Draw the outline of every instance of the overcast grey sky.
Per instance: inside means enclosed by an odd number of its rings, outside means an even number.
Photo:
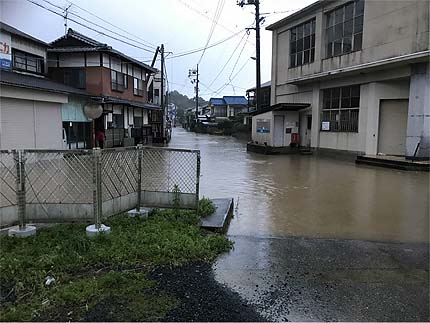
[[[69,20],[68,26],[88,36],[110,45],[128,55],[143,61],[152,59],[155,46],[164,43],[166,51],[174,52],[170,56],[194,49],[203,48],[206,44],[217,9],[220,14],[209,44],[225,39],[239,33],[220,45],[207,49],[199,65],[201,82],[200,95],[206,98],[227,95],[245,95],[245,89],[255,86],[255,61],[249,58],[255,55],[255,33],[252,29],[248,37],[244,29],[254,23],[254,6],[238,7],[235,0],[95,0],[30,0],[59,13],[73,2],[69,10],[69,18],[81,22],[83,26]],[[0,20],[46,42],[50,42],[64,34],[64,19],[59,16],[25,0],[1,0]],[[261,35],[261,58],[262,82],[270,80],[271,50],[271,33],[263,28],[269,24],[281,19],[315,0],[261,0],[261,13],[266,13]],[[166,61],[170,90],[175,89],[189,96],[193,96],[194,89],[188,78],[188,70],[196,66],[202,53],[197,53],[172,59]],[[144,47],[151,52],[127,45],[83,27],[87,26],[99,30],[118,38],[122,38],[89,22],[95,23],[119,34],[149,46]],[[110,25],[89,13],[95,14],[115,26]],[[135,43],[139,48],[143,45]]]

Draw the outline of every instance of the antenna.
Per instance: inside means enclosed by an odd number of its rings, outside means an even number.
[[[67,23],[68,15],[68,11],[73,4],[70,4],[64,11],[64,19],[65,35],[67,34]]]

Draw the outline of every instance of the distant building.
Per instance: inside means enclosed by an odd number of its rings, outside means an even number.
[[[271,88],[271,81],[266,82],[261,84],[260,101],[260,108],[263,109],[269,106],[270,106]],[[246,91],[246,96],[248,100],[248,104],[249,110],[250,111],[256,110],[256,87],[252,87]]]
[[[155,74],[157,70],[114,49],[110,46],[99,42],[73,30],[69,29],[66,35],[52,42],[48,50],[49,64],[49,74],[52,79],[74,87],[89,92],[93,97],[103,108],[103,114],[94,121],[95,132],[104,130],[106,139],[105,147],[125,146],[162,140],[163,136],[162,130],[163,112],[158,104],[148,103],[147,81],[151,75]],[[81,122],[79,115],[76,119],[72,112],[72,118],[66,122],[63,127],[67,128],[67,122],[71,125]]]
[[[429,158],[430,126],[429,33],[429,1],[370,1],[364,0],[344,1],[338,0],[334,1],[320,0],[266,28],[272,31],[272,61],[271,106],[255,113],[252,124],[252,141],[274,147],[286,147],[295,141],[300,145],[314,148],[372,155],[381,154]]]
[[[213,117],[221,119],[225,118],[226,119],[248,111],[248,103],[247,99],[243,96],[225,96],[222,98],[211,98],[209,101],[210,114]]]
[[[1,89],[0,94],[0,149],[54,149],[77,148],[87,148],[92,147],[91,122],[82,112],[85,105],[94,103],[89,93],[84,90],[65,85],[48,79],[47,74],[48,70],[47,51],[50,47],[48,44],[4,23],[0,23],[0,57],[1,61],[0,82]],[[68,136],[64,129],[64,121],[68,127],[72,113],[79,122],[80,133],[75,135]]]

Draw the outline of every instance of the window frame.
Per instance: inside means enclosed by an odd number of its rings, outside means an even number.
[[[143,82],[144,81],[138,78],[134,77],[133,78],[133,95],[136,96],[143,97],[144,95]],[[141,87],[138,86],[140,85]]]
[[[44,57],[36,55],[12,48],[12,66],[14,70],[22,71],[40,75],[45,75],[45,62]],[[22,63],[19,63],[20,67],[17,67],[17,58],[23,60]],[[35,68],[35,70],[29,69],[29,62],[34,62],[30,66]],[[40,68],[40,71],[37,69]]]
[[[121,72],[116,71],[111,69],[111,88],[113,91],[120,92],[124,92],[124,91],[126,88],[125,74]],[[122,77],[122,83],[118,81],[118,76]],[[114,74],[115,76],[115,81],[114,78]]]
[[[289,68],[294,68],[310,64],[315,61],[315,46],[316,16],[308,20],[289,29]],[[306,41],[310,41],[308,45],[306,45]],[[310,26],[308,31],[305,27]],[[305,57],[307,57],[307,61],[305,63]],[[300,56],[300,65],[298,62]],[[300,38],[298,38],[300,33]]]
[[[352,0],[325,13],[325,59],[341,56],[362,50],[363,29],[364,21],[364,0]],[[352,6],[352,12],[347,10]],[[346,16],[349,11],[350,15]],[[341,18],[341,22],[337,21]]]
[[[359,129],[360,93],[360,85],[350,85],[348,86],[324,89],[323,92],[323,102],[321,114],[321,122],[330,122],[329,130],[320,129],[321,132],[337,132],[358,133]]]

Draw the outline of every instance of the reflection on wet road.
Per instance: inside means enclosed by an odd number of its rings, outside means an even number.
[[[340,161],[309,156],[265,156],[246,152],[246,144],[234,138],[191,133],[175,127],[170,147],[201,149],[202,162],[201,167],[201,194],[212,198],[223,197],[234,197],[237,211],[229,229],[229,235],[271,236],[280,237],[288,236],[342,238],[387,241],[420,242],[429,242],[429,179],[428,174],[358,166],[351,162]]]

